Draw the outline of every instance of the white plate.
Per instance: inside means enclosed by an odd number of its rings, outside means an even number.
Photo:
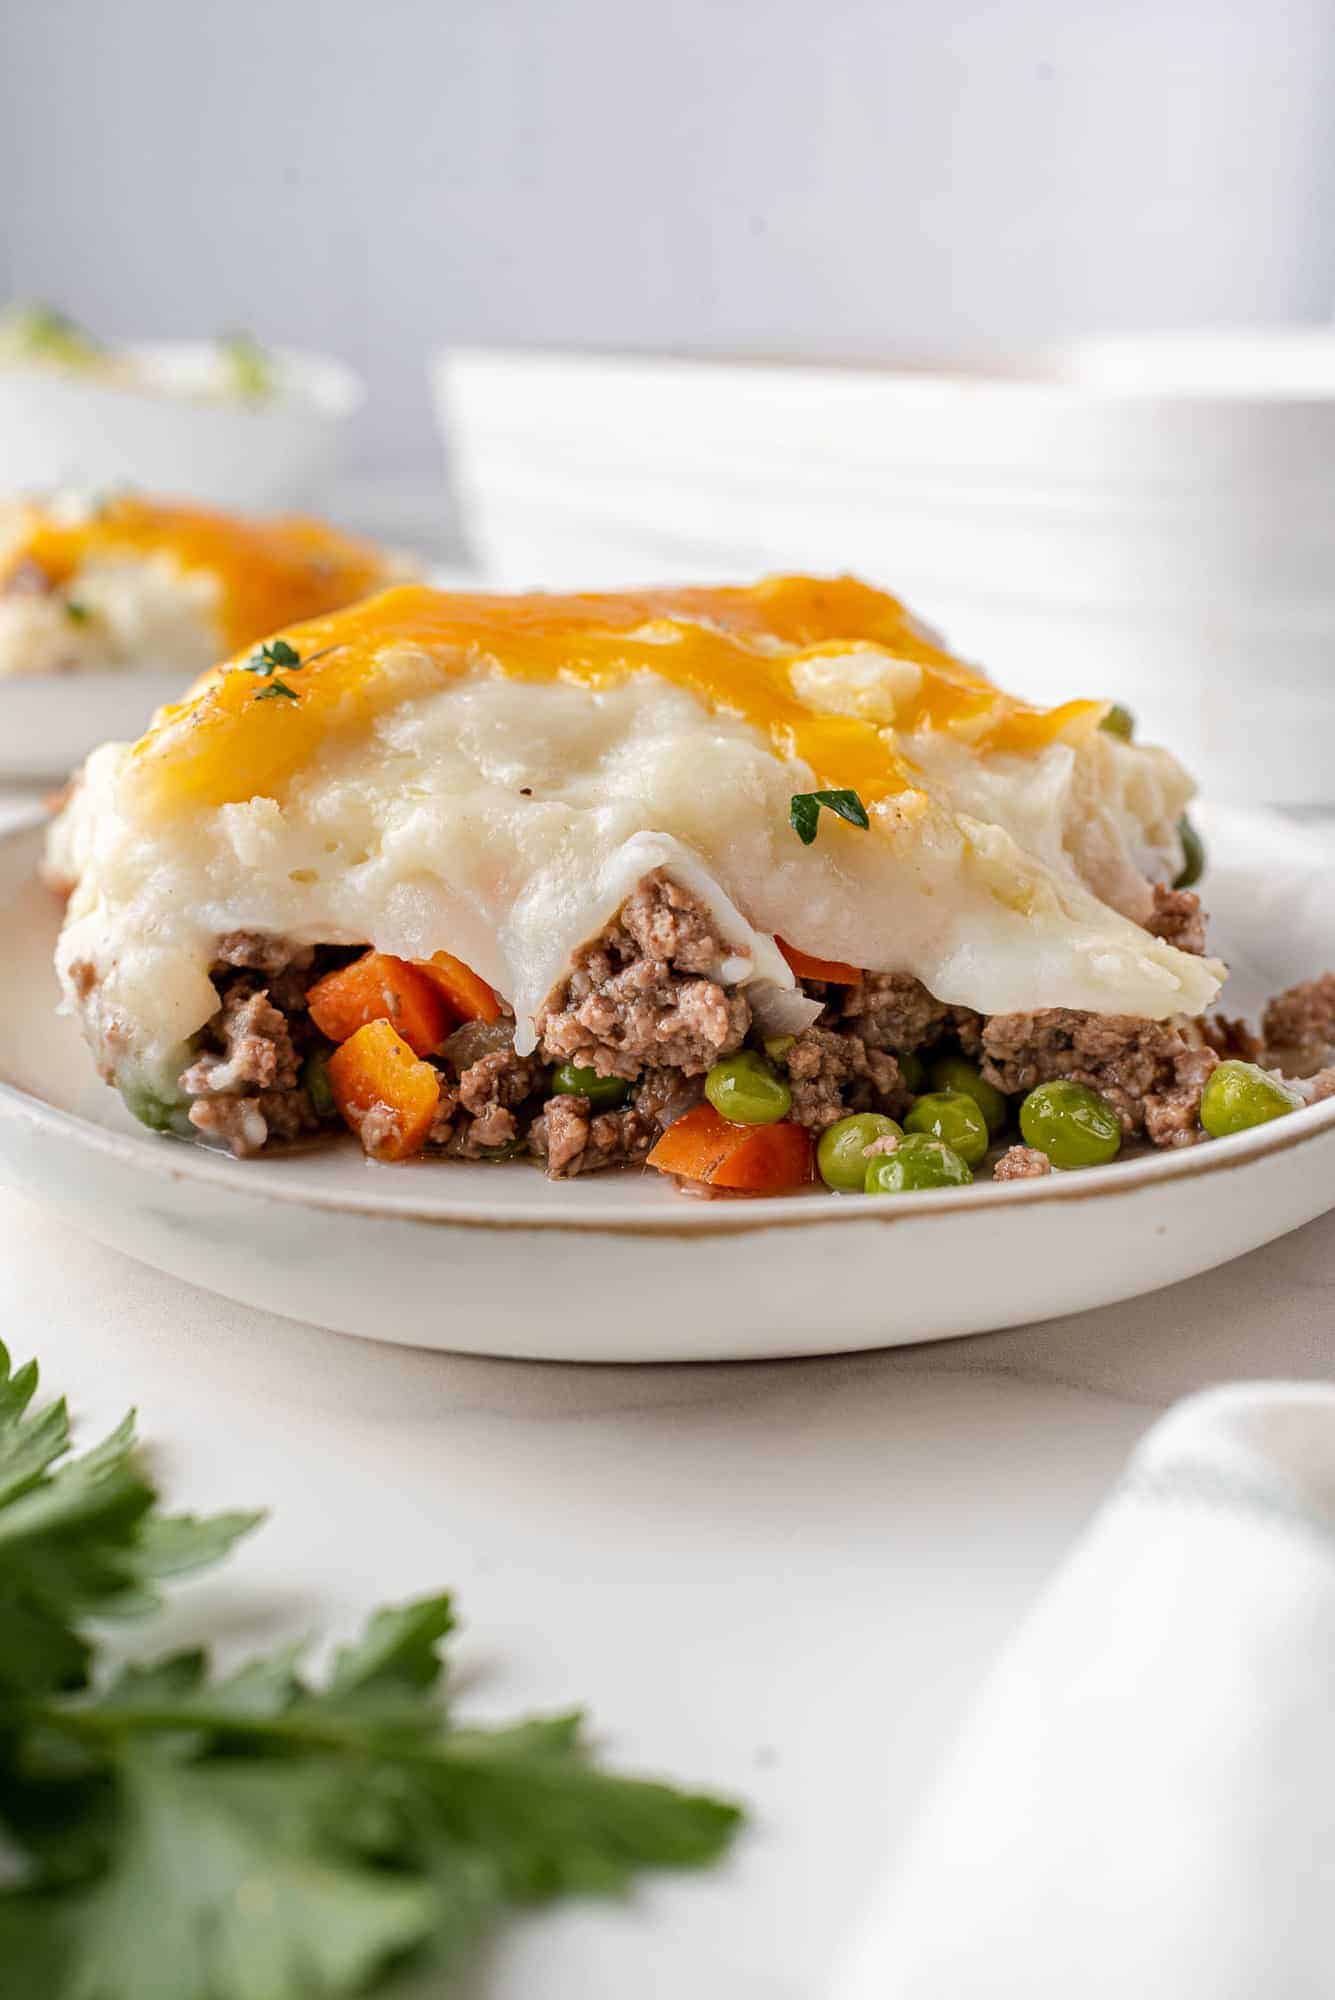
[[[0,905],[11,911],[0,967],[0,1154],[12,1176],[103,1242],[245,1303],[375,1339],[492,1354],[611,1361],[757,1357],[866,1348],[966,1334],[1112,1302],[1191,1276],[1265,1242],[1335,1206],[1335,1100],[1228,1140],[1067,1176],[894,1199],[826,1195],[700,1204],[678,1197],[652,1171],[549,1184],[531,1167],[427,1163],[377,1168],[348,1141],[245,1164],[143,1131],[95,1076],[73,1023],[55,1016],[50,955],[60,910],[33,878],[41,832],[30,824],[0,839]],[[1203,819],[1214,859],[1209,888],[1220,946],[1234,965],[1237,1007],[1252,1008],[1264,993],[1335,962],[1335,898],[1328,842],[1263,815],[1212,813]]]

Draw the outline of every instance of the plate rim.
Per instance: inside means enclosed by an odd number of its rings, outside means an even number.
[[[0,1118],[44,1130],[61,1142],[78,1144],[158,1179],[226,1189],[257,1199],[379,1222],[494,1231],[593,1233],[606,1235],[700,1237],[873,1221],[886,1225],[921,1217],[980,1212],[1003,1205],[1085,1201],[1229,1170],[1310,1144],[1335,1126],[1335,1099],[1303,1109],[1273,1125],[1211,1142],[1210,1146],[1170,1150],[1071,1174],[1008,1183],[980,1182],[964,1188],[922,1191],[909,1208],[895,1195],[849,1198],[831,1191],[694,1205],[681,1211],[621,1213],[584,1204],[567,1214],[517,1203],[502,1213],[467,1199],[429,1207],[268,1178],[256,1181],[245,1163],[168,1135],[146,1136],[116,1133],[45,1102],[0,1076]]]

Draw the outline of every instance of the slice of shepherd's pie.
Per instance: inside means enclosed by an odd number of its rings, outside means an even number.
[[[1133,742],[1106,700],[1034,709],[954,658],[892,598],[849,578],[778,577],[747,588],[669,589],[610,596],[459,596],[408,586],[291,629],[211,672],[138,743],[95,752],[50,839],[50,876],[73,890],[57,967],[103,1073],[148,1124],[250,1154],[344,1120],[374,1159],[536,1157],[557,1177],[646,1158],[692,1190],[774,1192],[811,1181],[876,1190],[954,1184],[999,1150],[1014,1111],[1025,1142],[1000,1152],[1003,1179],[1111,1158],[1126,1135],[1174,1145],[1292,1108],[1298,1093],[1258,1067],[1244,1029],[1204,1019],[1224,977],[1183,874],[1188,777],[1167,751]],[[1296,1006],[1313,1038],[1329,1033],[1335,999],[1318,986]]]
[[[0,506],[0,678],[139,668],[171,669],[187,677],[284,625],[336,610],[405,576],[404,564],[318,520],[249,518],[125,493],[100,498],[73,495]]]

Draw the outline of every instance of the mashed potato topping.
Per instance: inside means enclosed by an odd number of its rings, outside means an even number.
[[[927,637],[894,599],[853,582],[787,578],[740,590],[666,592],[597,599],[467,598],[405,588],[282,635],[300,664],[258,675],[244,659],[214,672],[136,746],[108,745],[95,754],[51,841],[52,874],[76,885],[58,954],[62,980],[108,1064],[166,1079],[219,1002],[209,974],[219,936],[251,930],[311,944],[365,944],[414,960],[444,949],[462,959],[514,1006],[519,1053],[535,1047],[535,1019],[579,946],[600,930],[644,875],[664,868],[707,904],[730,954],[717,976],[746,986],[758,1016],[798,1028],[813,1016],[773,939],[863,968],[912,973],[939,999],[990,1014],[1058,1007],[1159,1018],[1201,1012],[1218,992],[1223,970],[1146,932],[1151,882],[1171,880],[1182,863],[1176,826],[1192,786],[1166,751],[1124,743],[1098,727],[1107,704],[1081,701],[1047,712],[1010,699]],[[869,811],[866,831],[822,812],[815,842],[804,847],[788,820],[792,795],[830,787],[855,789]]]
[[[117,494],[97,501],[72,495],[43,505],[25,504],[0,511],[0,676],[113,669],[130,666],[176,668],[185,679],[285,621],[305,619],[347,604],[390,581],[396,570],[378,551],[321,523],[299,519],[249,520],[171,503]]]

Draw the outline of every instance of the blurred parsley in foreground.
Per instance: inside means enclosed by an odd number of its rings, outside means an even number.
[[[99,1676],[88,1620],[153,1610],[160,1581],[219,1559],[259,1517],[237,1513],[206,1520],[164,1514],[136,1456],[132,1419],[92,1452],[71,1458],[64,1402],[30,1415],[37,1365],[13,1371],[0,1345],[0,1995],[5,2000],[311,2000],[361,1992],[401,1959],[445,1965],[510,1907],[570,1893],[618,1890],[640,1867],[705,1865],[724,1851],[741,1817],[728,1803],[602,1772],[590,1763],[577,1714],[482,1730],[455,1726],[441,1698],[441,1643],[454,1622],[446,1595],[376,1612],[357,1642],[337,1653],[321,1685],[303,1680],[292,1648],[215,1679],[203,1652],[188,1652]]]

